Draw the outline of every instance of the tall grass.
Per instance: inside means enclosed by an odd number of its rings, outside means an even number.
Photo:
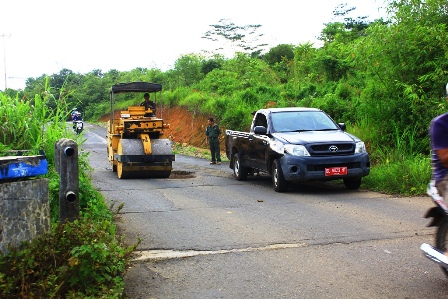
[[[414,195],[422,195],[426,193],[426,187],[431,177],[431,168],[429,158],[421,155],[415,156],[408,156],[404,159],[400,161],[393,161],[387,160],[372,167],[370,175],[363,179],[364,184],[368,189],[386,193],[409,196]],[[398,154],[393,151],[389,156],[394,156]]]
[[[0,150],[3,155],[10,154],[8,150],[18,150],[22,151],[26,150],[33,154],[43,151],[51,163],[54,159],[54,144],[58,139],[69,136],[74,136],[73,132],[67,128],[65,121],[68,115],[66,102],[62,99],[55,99],[50,93],[43,99],[37,94],[32,101],[28,101],[18,98],[18,96],[10,97],[0,92]],[[49,109],[49,104],[56,104],[56,109]]]
[[[54,146],[57,141],[63,138],[74,139],[80,148],[83,142],[82,135],[75,135],[70,125],[66,123],[69,112],[64,97],[56,98],[49,93],[43,98],[37,94],[32,101],[21,100],[17,96],[13,97],[0,93],[0,118],[2,121],[0,125],[0,154],[4,156],[7,155],[13,155],[17,150],[29,154],[45,154],[49,167],[47,177],[50,181],[50,198],[51,216],[53,223],[57,222],[59,203],[59,177],[54,168]],[[79,199],[81,210],[86,210],[89,206],[94,211],[88,211],[101,218],[106,217],[110,219],[111,215],[102,202],[100,197],[96,194],[90,182],[90,173],[91,169],[88,163],[88,155],[80,150],[78,158],[79,164],[79,180],[80,184]],[[65,91],[61,89],[61,94]],[[47,107],[56,107],[51,109]]]
[[[353,133],[362,139],[365,143],[371,158],[371,170],[370,175],[364,177],[363,182],[364,187],[373,190],[392,194],[409,195],[422,195],[426,193],[426,187],[431,175],[431,167],[429,157],[421,153],[429,151],[429,137],[424,138],[422,142],[415,142],[420,139],[416,138],[417,133],[415,129],[411,127],[406,128],[402,133],[395,127],[395,136],[393,144],[382,144],[381,132],[381,128],[376,128],[366,119],[362,119],[358,124],[353,127]]]
[[[18,99],[18,97],[12,98],[0,93],[0,149],[4,151],[7,150],[25,150],[42,149],[44,142],[43,130],[46,119],[46,109],[41,100],[38,96],[33,102],[28,102]]]

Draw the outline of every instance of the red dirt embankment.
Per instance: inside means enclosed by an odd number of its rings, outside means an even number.
[[[195,114],[183,107],[172,107],[164,111],[163,115],[162,115],[165,123],[170,124],[170,128],[168,134],[173,141],[177,143],[190,145],[195,147],[208,148],[205,142],[205,132],[207,124],[207,121],[210,116],[206,115]]]
[[[186,145],[207,149],[208,147],[205,143],[205,132],[208,118],[214,116],[195,114],[183,107],[176,106],[168,108],[164,107],[162,113],[162,117],[165,123],[170,124],[170,129],[166,130],[166,135],[175,142],[185,146]],[[224,136],[225,129],[221,127],[222,135],[221,134],[222,140],[220,141],[221,147],[221,151],[225,151]],[[106,115],[100,119],[99,122],[107,122],[109,119],[109,115]],[[120,117],[120,111],[116,111],[116,118]],[[157,111],[157,116],[160,117],[160,111]]]

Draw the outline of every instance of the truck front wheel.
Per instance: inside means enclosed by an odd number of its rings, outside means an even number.
[[[243,181],[247,179],[248,172],[247,168],[242,165],[241,153],[237,153],[234,155],[233,162],[233,170],[235,178],[239,181]]]
[[[272,170],[272,179],[274,190],[277,192],[284,192],[286,191],[288,187],[288,183],[285,179],[283,173],[280,162],[277,158],[276,160],[273,161]]]
[[[350,190],[356,190],[360,187],[361,183],[361,178],[359,177],[355,177],[357,178],[349,178],[343,179],[344,184],[347,189]]]

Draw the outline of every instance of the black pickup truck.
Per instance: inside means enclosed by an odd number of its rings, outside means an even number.
[[[226,154],[230,161],[230,165],[237,180],[246,180],[248,175],[256,172],[264,172],[271,175],[274,189],[278,192],[286,192],[290,182],[300,182],[320,180],[331,180],[342,179],[347,189],[358,189],[361,184],[361,178],[369,174],[370,170],[370,160],[364,144],[360,139],[355,136],[345,132],[346,127],[344,123],[337,124],[331,117],[321,110],[313,108],[296,108],[282,108],[260,109],[255,115],[249,132],[226,130]]]

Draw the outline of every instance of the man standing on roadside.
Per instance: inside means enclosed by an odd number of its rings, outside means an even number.
[[[433,119],[430,126],[431,153],[432,175],[432,179],[435,180],[435,185],[440,195],[444,198],[446,203],[448,200],[448,112],[438,116]],[[446,98],[448,101],[448,82],[446,88]]]
[[[211,155],[211,160],[210,164],[221,164],[219,136],[221,133],[221,131],[218,125],[214,123],[214,119],[209,117],[208,121],[208,125],[206,128],[206,144],[209,144]]]

